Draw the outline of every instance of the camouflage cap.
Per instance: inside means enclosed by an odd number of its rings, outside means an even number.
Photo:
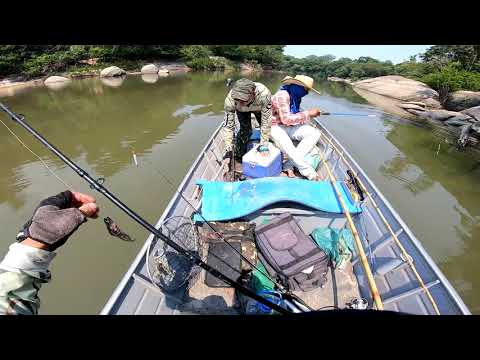
[[[234,100],[247,101],[251,98],[251,96],[255,91],[255,83],[252,81],[248,79],[244,78],[237,80],[233,86],[232,89],[231,95]]]

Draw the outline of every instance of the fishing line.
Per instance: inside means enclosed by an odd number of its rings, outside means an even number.
[[[56,174],[44,161],[44,160],[26,145],[19,136],[17,136],[15,132],[3,122],[1,118],[0,117],[0,121],[7,129],[17,140],[20,144],[24,147],[38,159],[48,171],[58,179],[62,184],[66,186],[67,189],[72,189],[74,188]]]
[[[5,124],[0,117],[0,121],[22,146],[24,147],[37,158],[48,171],[53,175],[69,190],[73,190],[73,187],[63,180],[60,176],[55,173],[55,171],[48,166],[43,159],[27,146],[23,140],[6,124]],[[122,231],[116,222],[107,216],[104,220],[108,231],[111,236],[117,237],[125,241],[134,241],[129,235]],[[19,115],[23,118],[25,116]]]

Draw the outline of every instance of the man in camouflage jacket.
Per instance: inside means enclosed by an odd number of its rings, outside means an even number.
[[[223,135],[224,135],[225,153],[224,160],[229,160],[233,153],[233,148],[235,148],[235,157],[239,162],[246,151],[248,142],[252,132],[251,119],[251,114],[253,113],[261,127],[261,136],[259,149],[266,157],[268,154],[268,146],[272,121],[271,96],[270,90],[263,84],[243,78],[236,81],[225,100],[224,107],[225,113]],[[240,123],[240,128],[234,147],[233,140],[235,125],[235,113]]]
[[[48,266],[56,255],[55,250],[66,242],[70,235],[77,230],[80,225],[86,221],[87,217],[97,218],[99,209],[93,197],[78,192],[66,191],[41,201],[33,216],[24,226],[17,236],[17,242],[11,245],[8,252],[0,263],[0,315],[23,315],[38,314],[40,303],[38,292],[42,284],[50,282],[51,276]]]

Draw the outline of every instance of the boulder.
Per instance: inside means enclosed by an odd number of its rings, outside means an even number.
[[[450,94],[445,104],[446,109],[456,111],[460,111],[474,107],[480,106],[480,92],[466,91],[457,91]]]
[[[463,122],[471,122],[474,120],[470,116],[457,112],[450,111],[446,110],[426,110],[422,109],[420,110],[412,108],[404,109],[413,114],[418,116],[423,119],[436,121],[443,122],[447,120]]]
[[[70,79],[65,77],[59,76],[49,76],[44,82],[45,85],[56,83],[65,82],[69,82],[72,80]]]
[[[390,75],[363,80],[351,83],[353,87],[371,92],[380,95],[388,97],[405,102],[421,102],[432,108],[442,108],[438,100],[438,93],[434,90],[430,88],[424,83],[396,75]]]
[[[160,75],[169,74],[170,71],[168,69],[162,68],[163,69],[159,69],[157,73]]]
[[[480,121],[480,106],[476,106],[462,111],[460,112],[466,115],[470,116],[476,120],[476,121]]]
[[[122,69],[116,66],[111,66],[102,70],[100,74],[100,77],[112,77],[121,76],[126,74],[125,70]]]
[[[158,73],[159,70],[157,66],[153,64],[149,64],[144,66],[141,68],[141,73],[144,74],[154,74]]]

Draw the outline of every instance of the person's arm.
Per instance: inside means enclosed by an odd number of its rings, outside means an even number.
[[[56,253],[45,250],[21,243],[13,243],[9,248],[8,252],[0,264],[0,314],[7,315],[36,315],[40,306],[40,301],[38,294],[42,284],[50,282],[51,276],[48,268],[51,261],[56,255]]]
[[[233,149],[233,137],[235,126],[235,104],[229,93],[225,100],[224,107],[225,114],[224,116],[223,133],[225,148],[225,153],[230,153]]]
[[[290,97],[287,91],[279,91],[275,96],[276,107],[278,111],[277,115],[279,120],[282,124],[290,126],[294,125],[303,124],[310,119],[309,111],[305,111],[299,112],[295,114],[291,113],[290,106]]]
[[[33,216],[24,226],[17,236],[17,243],[10,245],[8,252],[0,263],[0,314],[10,315],[31,314],[37,314],[40,304],[38,293],[42,285],[50,281],[51,275],[48,269],[50,263],[56,255],[55,250],[66,242],[73,232],[89,217],[94,218],[98,216],[98,208],[93,197],[76,192],[65,191],[42,201],[35,211]]]
[[[272,123],[272,106],[271,95],[269,91],[268,93],[263,96],[261,103],[262,104],[261,109],[261,133],[260,146],[267,146],[269,142],[270,135]]]

